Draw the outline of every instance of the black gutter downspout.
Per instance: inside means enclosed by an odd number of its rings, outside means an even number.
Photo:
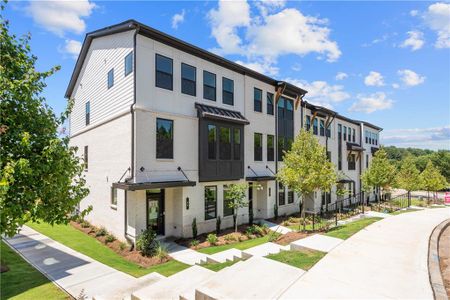
[[[362,213],[364,213],[365,197],[364,193],[362,189],[362,182],[361,178],[362,174],[362,160],[364,157],[365,155],[363,150],[360,158],[359,167],[359,184],[360,192],[359,194],[361,198],[362,209]],[[360,144],[361,148],[362,146],[363,125],[364,124],[360,123]]]
[[[136,102],[136,65],[137,67],[136,58],[137,58],[136,51],[136,47],[137,35],[139,31],[139,26],[135,26],[135,31],[133,37],[133,97],[133,102],[130,106],[131,120],[131,157],[130,176],[124,181],[131,181],[134,177],[135,165],[134,167],[135,157],[134,153],[135,149],[135,121],[134,110]],[[128,225],[127,224],[127,216],[128,212],[127,205],[127,200],[128,191],[125,191],[124,204],[124,231],[125,239],[132,245],[132,249],[134,248],[134,244],[133,240],[129,238],[127,230]]]

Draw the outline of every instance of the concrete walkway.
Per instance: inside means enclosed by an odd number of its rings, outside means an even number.
[[[94,296],[98,299],[120,299],[143,287],[158,281],[165,277],[156,273],[151,273],[142,277],[137,278],[114,269],[73,250],[41,234],[26,226],[24,226],[19,234],[12,238],[6,239],[6,242],[22,255],[25,259],[55,283],[71,295],[76,298],[81,294],[85,295],[88,300]]]
[[[257,220],[262,224],[266,224],[270,230],[283,234],[285,234],[293,231],[293,230],[287,227],[273,223],[269,221],[265,220]]]
[[[408,213],[386,218],[367,227],[346,240],[331,251],[302,277],[301,277],[281,295],[281,299],[313,298],[318,299],[366,299],[370,298],[385,299],[433,299],[432,289],[430,284],[427,264],[428,254],[428,241],[431,233],[436,226],[450,217],[450,208],[437,208]]]
[[[316,234],[299,240],[291,242],[290,246],[291,250],[298,250],[303,248],[307,248],[324,252],[329,252],[343,242],[344,240],[319,234]]]

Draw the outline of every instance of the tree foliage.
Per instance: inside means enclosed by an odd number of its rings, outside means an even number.
[[[237,232],[238,216],[238,211],[239,209],[247,206],[248,204],[246,193],[249,186],[247,183],[237,183],[235,184],[231,184],[227,186],[227,198],[231,200],[228,204],[229,208],[233,209],[234,224],[235,228],[235,232]]]
[[[445,188],[448,183],[444,176],[442,176],[440,172],[433,164],[431,160],[429,160],[424,170],[420,175],[420,179],[422,183],[422,188],[429,192],[431,192],[429,191],[435,192],[444,188]]]
[[[388,160],[386,151],[384,151],[384,148],[380,148],[375,154],[373,159],[368,169],[367,168],[361,177],[363,188],[363,190],[368,191],[374,188],[380,188],[384,191],[390,188],[394,182],[395,176],[395,166]]]
[[[30,35],[19,38],[9,33],[9,22],[3,18],[3,5],[0,20],[0,100],[0,136],[1,140],[0,155],[1,159],[0,166],[0,233],[11,236],[17,232],[20,226],[29,221],[37,221],[42,220],[51,224],[68,222],[75,207],[88,193],[82,173],[83,167],[82,163],[76,155],[76,149],[69,147],[67,137],[58,138],[58,127],[62,126],[68,114],[69,110],[60,117],[56,117],[53,111],[47,104],[45,98],[41,94],[46,85],[45,80],[60,68],[57,67],[45,72],[36,71],[37,56],[32,55],[29,43]]]
[[[277,178],[282,184],[292,190],[299,195],[299,199],[317,190],[330,191],[333,185],[335,185],[337,180],[337,175],[334,164],[328,160],[326,154],[326,150],[312,134],[311,131],[307,131],[302,129],[293,142],[290,150],[284,153],[282,168],[278,171]]]
[[[399,170],[396,175],[395,180],[395,186],[399,188],[403,189],[409,192],[421,189],[421,180],[420,173],[415,164],[414,159],[411,155],[407,155],[402,161]]]

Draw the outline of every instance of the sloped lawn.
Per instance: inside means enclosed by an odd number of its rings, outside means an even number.
[[[382,219],[383,218],[377,218],[373,217],[375,218],[366,218],[343,225],[338,226],[331,229],[327,232],[324,234],[327,236],[339,238],[344,240],[350,237],[362,229],[369,225]]]
[[[0,296],[1,299],[14,299],[18,300],[35,299],[70,299],[69,296],[55,285],[46,277],[27,262],[8,246],[5,242],[1,241],[1,261],[10,269],[7,272],[1,273],[0,278],[1,285]]]
[[[262,244],[270,241],[270,236],[274,235],[274,240],[277,235],[273,233],[270,233],[265,236],[257,238],[246,240],[245,241],[228,244],[215,246],[212,246],[195,250],[197,251],[208,255],[213,254],[234,248],[240,250],[245,250]]]
[[[127,260],[94,238],[76,229],[69,225],[56,225],[52,226],[45,223],[29,223],[26,225],[46,236],[89,257],[113,268],[136,277],[139,277],[153,272],[157,272],[165,276],[169,276],[187,268],[190,266],[175,260],[171,260],[167,262],[147,268],[142,267],[134,263]]]
[[[274,260],[296,267],[305,270],[309,270],[313,266],[321,259],[327,254],[323,252],[310,249],[304,249],[300,250],[296,250],[282,251],[276,254],[271,254],[265,257]]]

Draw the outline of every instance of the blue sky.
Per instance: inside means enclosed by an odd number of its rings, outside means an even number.
[[[201,1],[133,2],[84,0],[59,2],[45,1],[14,1],[9,3],[4,16],[11,21],[11,30],[18,35],[31,32],[33,53],[39,57],[38,69],[46,70],[55,65],[61,65],[61,71],[48,80],[45,97],[58,114],[65,106],[64,93],[71,75],[85,33],[129,19],[134,19],[198,46],[255,69],[275,78],[290,81],[309,91],[306,100],[329,107],[351,118],[367,120],[384,128],[381,141],[388,145],[441,149],[450,149],[450,2],[411,2],[403,1],[381,2],[238,1],[228,2]]]

